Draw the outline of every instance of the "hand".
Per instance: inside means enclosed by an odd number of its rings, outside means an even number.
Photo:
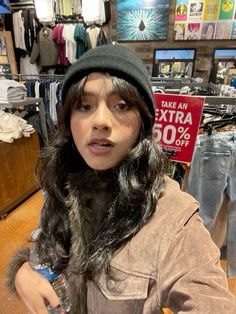
[[[41,275],[33,270],[28,262],[25,262],[20,268],[16,274],[15,283],[16,289],[19,296],[24,303],[31,314],[49,314],[44,301],[49,302],[52,307],[58,307],[60,302],[54,290],[49,282]]]

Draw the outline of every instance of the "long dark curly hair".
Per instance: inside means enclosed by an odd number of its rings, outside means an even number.
[[[92,278],[97,273],[104,269],[109,274],[111,258],[115,252],[126,244],[149,220],[156,210],[157,202],[164,188],[164,179],[167,169],[167,160],[159,147],[152,138],[152,131],[153,119],[141,96],[136,88],[124,80],[111,76],[113,83],[113,90],[125,101],[139,108],[142,120],[142,124],[139,137],[134,146],[128,151],[127,155],[117,166],[107,171],[113,176],[114,190],[111,202],[105,212],[102,221],[94,237],[86,243],[83,254],[78,267],[80,273]],[[79,174],[89,168],[79,153],[75,148],[70,128],[70,117],[72,109],[79,105],[87,77],[73,84],[68,91],[62,111],[57,131],[49,146],[42,151],[36,170],[37,177],[41,187],[47,193],[41,216],[41,225],[42,231],[37,242],[37,246],[44,260],[51,263],[57,271],[64,270],[70,258],[71,234],[68,213],[65,200],[69,192],[66,188],[68,177],[72,174]],[[94,171],[95,176],[100,174]]]

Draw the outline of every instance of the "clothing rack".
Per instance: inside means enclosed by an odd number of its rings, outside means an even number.
[[[236,103],[236,97],[230,97],[214,96],[205,96],[205,103],[206,103],[210,105],[222,105],[220,104],[229,105],[234,105],[235,107]],[[195,95],[193,96],[200,97],[196,95]]]
[[[220,92],[220,85],[212,83],[201,82],[197,82],[191,79],[186,80],[184,79],[173,79],[175,80],[168,78],[154,78],[157,80],[153,81],[153,77],[151,82],[153,87],[160,88],[160,90],[163,86],[163,90],[165,93],[174,94],[179,94],[181,88],[186,86],[190,88],[194,88],[211,89]],[[205,99],[205,104],[214,105],[236,105],[236,97],[228,97],[215,95],[209,96],[211,95],[198,94],[200,95],[194,94],[193,97],[204,97]],[[182,94],[183,96],[187,94]]]
[[[190,79],[186,79],[182,78],[178,79],[173,79],[167,78],[169,79],[161,78],[153,78],[152,76],[151,80],[152,86],[157,87],[162,87],[171,89],[175,91],[175,90],[180,89],[183,87],[188,86],[191,88],[197,87],[206,88],[218,88],[218,86],[217,84],[202,82],[198,82],[194,80]]]
[[[43,144],[47,144],[50,138],[54,133],[57,125],[59,112],[61,103],[60,96],[60,92],[64,75],[59,74],[45,73],[40,74],[21,74],[11,75],[14,79],[22,82],[26,86],[27,92],[27,102],[23,105],[29,105],[29,99],[32,105],[36,102],[38,102],[36,97],[39,97],[40,99],[38,106],[39,110],[35,111],[35,107],[30,107],[31,111],[30,116],[33,125],[38,129],[40,137],[43,141]],[[15,104],[13,105],[20,105],[19,103]],[[38,114],[36,111],[39,111],[39,116]],[[15,108],[14,106],[11,108]]]
[[[17,1],[9,1],[9,3],[11,11],[15,11],[27,9],[35,9],[34,1],[19,0]]]
[[[18,79],[19,81],[24,80],[31,80],[31,76],[32,78],[32,80],[49,79],[63,80],[64,78],[64,74],[47,74],[41,73],[43,74],[12,74],[12,78],[14,79]]]
[[[55,23],[58,24],[63,24],[76,23],[80,23],[84,24],[84,20],[82,16],[79,14],[75,14],[71,15],[56,15],[56,19]]]

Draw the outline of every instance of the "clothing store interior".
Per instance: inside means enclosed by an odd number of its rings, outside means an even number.
[[[0,219],[1,236],[0,241],[0,313],[13,314],[26,314],[24,304],[7,290],[5,282],[5,275],[9,259],[17,247],[27,244],[31,233],[38,225],[40,211],[43,205],[43,194],[35,178],[35,170],[40,150],[47,146],[56,129],[61,105],[60,94],[64,76],[70,66],[75,63],[83,53],[98,46],[107,44],[122,45],[132,49],[140,56],[149,73],[153,91],[157,97],[157,108],[163,101],[158,102],[160,95],[169,105],[161,108],[163,120],[168,120],[168,115],[164,115],[164,110],[170,110],[173,118],[175,107],[170,104],[182,97],[188,97],[181,102],[191,102],[191,99],[197,99],[201,105],[197,111],[191,109],[192,124],[197,128],[195,133],[180,125],[181,119],[171,119],[162,130],[163,138],[157,136],[171,163],[170,176],[180,184],[181,189],[193,195],[200,204],[200,215],[213,240],[218,247],[221,255],[221,265],[227,276],[230,291],[236,296],[236,101],[236,1],[230,1],[233,7],[226,12],[220,5],[221,1],[203,1],[191,0],[182,2],[173,0],[160,1],[138,1],[101,0],[71,1],[73,0],[13,1],[0,1]],[[188,143],[192,139],[192,151],[183,153],[178,158],[179,150],[189,148]],[[172,312],[165,308],[165,314]],[[171,140],[178,135],[179,140]],[[176,151],[173,142],[179,147]],[[173,120],[176,124],[170,127]]]

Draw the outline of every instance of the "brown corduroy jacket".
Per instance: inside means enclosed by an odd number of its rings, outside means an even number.
[[[228,290],[226,276],[219,263],[220,252],[211,239],[209,233],[204,227],[198,212],[198,204],[194,198],[188,194],[181,191],[177,182],[167,178],[164,195],[159,200],[156,212],[149,222],[121,249],[114,255],[111,262],[113,279],[109,278],[103,273],[99,275],[92,281],[87,281],[87,314],[158,314],[163,313],[162,308],[170,308],[174,313],[205,314],[236,314],[236,299]],[[69,265],[74,265],[78,258],[77,251],[72,248],[70,261],[66,271],[68,282],[68,293],[72,302],[72,314],[85,314],[78,312],[78,291],[76,287],[80,279],[73,272],[73,268]],[[72,189],[72,195],[68,203],[71,217],[71,231],[76,249],[77,223],[76,225],[77,201]],[[8,273],[9,277],[9,284],[14,291],[14,274],[17,269],[17,259],[15,258]],[[26,257],[18,255],[18,265]]]
[[[116,253],[111,262],[112,270],[115,280],[109,278],[103,273],[95,278],[95,280],[87,282],[87,302],[88,314],[156,314],[163,313],[162,308],[169,308],[175,313],[208,314],[231,314],[236,313],[236,299],[228,290],[226,276],[219,263],[219,250],[212,241],[208,232],[204,227],[198,213],[199,205],[193,197],[181,191],[177,182],[167,178],[164,196],[159,200],[156,213],[149,222],[120,250]],[[72,299],[76,299],[76,291],[74,297],[72,290]]]

